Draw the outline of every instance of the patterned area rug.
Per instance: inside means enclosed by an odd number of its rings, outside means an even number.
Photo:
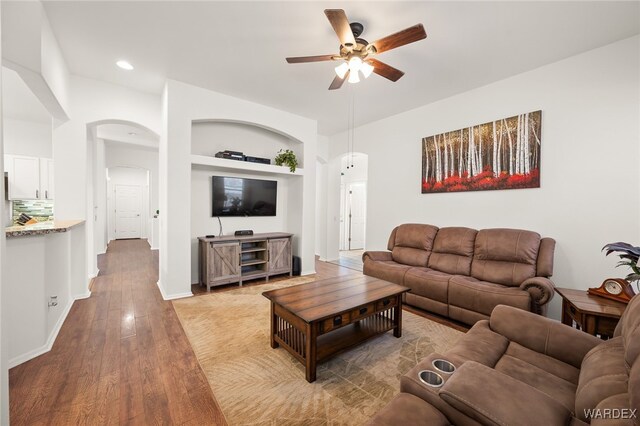
[[[269,325],[270,303],[260,294],[265,291],[313,281],[313,278],[301,277],[275,283],[241,288],[225,292],[177,300],[173,304],[198,359],[227,420],[230,425],[288,425],[363,424],[399,392],[399,378],[429,353],[446,351],[462,336],[461,332],[405,311],[403,313],[403,336],[398,340],[389,332],[341,354],[318,366],[316,382],[310,384],[305,379],[305,368],[284,349],[271,349],[269,342]]]

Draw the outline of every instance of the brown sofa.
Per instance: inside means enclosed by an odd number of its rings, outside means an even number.
[[[558,322],[507,306],[499,306],[493,312],[489,321],[479,321],[447,354],[431,354],[401,378],[401,393],[396,404],[391,403],[372,420],[372,425],[387,425],[391,408],[400,405],[406,414],[418,409],[432,418],[433,424],[478,425],[618,425],[640,425],[640,297],[636,296],[630,303],[616,329],[612,339],[604,341]],[[430,387],[419,379],[419,373],[426,370],[438,373],[440,384]],[[457,368],[451,373],[438,372],[433,366],[436,359],[448,360]],[[405,414],[396,412],[395,422],[401,420]],[[433,407],[446,417],[438,416]],[[420,398],[409,398],[406,393]]]
[[[555,241],[550,238],[542,238],[535,232],[513,229],[491,229],[477,230],[461,227],[440,228],[425,224],[404,224],[395,228],[390,235],[387,251],[368,251],[363,254],[364,274],[390,281],[411,288],[411,292],[407,293],[405,302],[409,305],[470,324],[489,318],[494,307],[503,304],[542,314],[546,314],[547,304],[554,295],[554,285],[549,278],[553,272],[553,260]]]

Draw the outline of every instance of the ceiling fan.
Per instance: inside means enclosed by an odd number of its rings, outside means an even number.
[[[360,81],[359,72],[366,78],[373,72],[394,82],[401,78],[405,73],[372,57],[395,48],[421,40],[427,36],[422,24],[418,24],[383,38],[371,43],[359,37],[364,30],[364,26],[357,22],[350,23],[343,9],[325,9],[325,13],[340,41],[340,53],[336,55],[321,55],[301,57],[292,57],[286,58],[288,63],[299,63],[329,61],[344,61],[335,68],[336,75],[328,90],[339,89],[347,78],[350,83],[356,83]]]

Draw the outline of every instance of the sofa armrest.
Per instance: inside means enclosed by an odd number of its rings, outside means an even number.
[[[594,347],[603,342],[599,339],[584,332],[545,317],[519,309],[499,304],[492,312],[490,320],[490,329],[510,340],[528,348],[579,368],[585,355]]]
[[[473,361],[468,361],[455,371],[439,392],[440,397],[454,408],[484,425],[567,425],[571,417],[571,412],[561,404],[542,392],[520,381],[489,367]]]
[[[555,287],[552,281],[544,277],[534,277],[526,280],[520,285],[520,288],[530,293],[531,297],[531,311],[540,314],[544,314],[546,311],[546,304],[554,297],[555,291]]]
[[[367,251],[363,253],[362,258],[363,262],[367,260],[367,258],[368,258],[374,261],[390,261],[392,260],[392,256],[391,252],[385,251]]]

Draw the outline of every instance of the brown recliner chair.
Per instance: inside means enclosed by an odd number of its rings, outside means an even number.
[[[521,310],[501,305],[495,308],[489,320],[478,322],[446,355],[431,354],[401,378],[401,392],[416,395],[446,416],[447,420],[456,425],[582,425],[640,425],[640,297],[635,296],[630,303],[621,319],[612,339],[604,341],[555,321]],[[433,363],[438,359],[448,360],[457,368],[452,373],[438,372]],[[403,397],[404,404],[422,405],[420,401]],[[379,416],[372,424],[384,424]],[[419,375],[424,371],[430,371],[437,374],[427,374]],[[447,424],[441,419],[434,424]]]

